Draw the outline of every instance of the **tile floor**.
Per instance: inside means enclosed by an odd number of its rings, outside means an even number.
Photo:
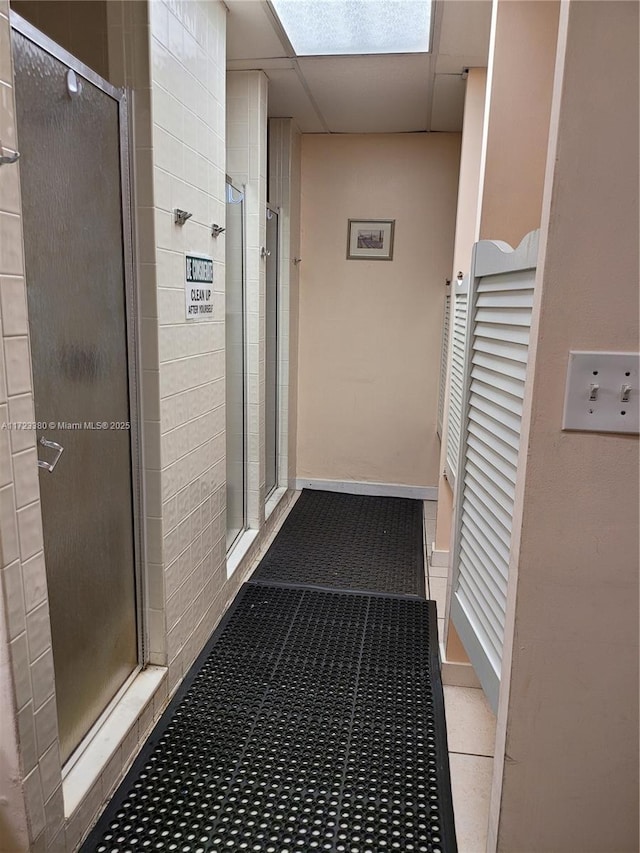
[[[486,849],[490,793],[492,777],[496,719],[481,689],[444,685],[444,693],[452,791],[456,830],[459,853],[485,853]],[[427,574],[429,597],[437,602],[439,635],[442,636],[446,598],[447,568],[430,567],[431,543],[435,537],[435,502],[425,502],[425,542],[427,557]]]

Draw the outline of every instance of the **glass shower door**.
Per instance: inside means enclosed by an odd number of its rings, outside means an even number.
[[[246,526],[246,435],[245,368],[245,304],[244,281],[244,194],[227,182],[226,223],[225,308],[226,366],[226,445],[227,551],[231,548]]]
[[[34,41],[40,34],[24,35],[14,30],[13,37],[25,248],[25,261],[36,420],[39,424],[40,489],[61,758],[65,763],[138,664],[138,637],[135,571],[132,443],[130,429],[137,413],[130,408],[130,359],[125,275],[126,245],[121,188],[121,159],[123,152],[122,95],[105,81],[76,78],[69,55],[57,56]]]
[[[277,487],[278,481],[278,312],[279,229],[278,211],[268,206],[266,216],[266,327],[265,372],[266,376],[265,395],[265,441],[266,445],[265,456],[265,495],[267,496]]]

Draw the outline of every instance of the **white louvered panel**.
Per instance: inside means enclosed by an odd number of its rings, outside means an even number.
[[[518,291],[511,290],[505,291],[502,286],[497,283],[490,287],[487,284],[489,277],[485,277],[483,281],[485,284],[482,294],[478,294],[476,305],[479,312],[495,307],[503,309],[532,309],[532,292],[527,282],[524,282],[527,286]]]
[[[471,609],[475,616],[471,623],[482,638],[482,648],[489,656],[493,665],[499,660],[501,641],[496,629],[497,620],[493,615],[485,597],[486,581],[475,572],[476,558],[474,554],[470,557],[464,546],[460,553],[460,571],[463,577],[458,586],[456,593],[456,600],[466,601],[466,609]]]
[[[514,492],[514,487],[502,475],[502,481],[498,483],[498,477],[496,477],[496,469],[491,469],[491,465],[481,464],[477,456],[473,454],[469,454],[467,466],[479,484],[483,483],[485,479],[491,481],[492,490],[491,493],[493,498],[503,509],[510,518],[509,513],[512,507]]]
[[[449,289],[445,296],[444,318],[443,323],[441,355],[438,404],[437,413],[437,434],[442,439],[442,432],[447,371],[450,334],[451,294]]]
[[[518,446],[518,435],[509,424],[501,423],[499,413],[491,411],[489,405],[483,405],[483,399],[477,395],[473,394],[469,402],[469,411],[468,415],[472,423],[476,423],[482,428],[506,444],[512,446],[517,452]]]
[[[494,387],[514,396],[517,400],[522,400],[523,388],[522,379],[518,380],[507,374],[501,371],[497,371],[494,366],[488,367],[477,358],[478,354],[475,354],[472,363],[471,378],[486,385]]]
[[[486,355],[479,350],[473,354],[473,364],[485,368],[493,373],[497,373],[502,376],[514,379],[521,384],[524,380],[527,369],[526,362],[522,363],[515,362],[510,359],[504,359],[494,353],[490,353]]]
[[[468,438],[466,460],[477,467],[479,478],[490,478],[493,488],[492,495],[496,489],[503,493],[508,501],[513,500],[515,493],[515,484],[511,465],[503,465],[507,454],[501,454],[494,446],[490,446],[487,441],[481,439],[470,431]],[[508,502],[505,508],[509,511]],[[496,498],[500,497],[498,492]]]
[[[498,629],[500,614],[506,605],[506,599],[492,576],[479,574],[471,570],[475,564],[476,558],[476,545],[472,541],[462,540],[461,555],[462,564],[469,569],[464,575],[458,588],[466,595],[467,599],[473,602],[475,611],[483,614],[482,624],[492,646],[496,651],[500,651],[500,633]]]
[[[499,245],[487,243],[477,243],[473,264],[488,274],[476,276],[468,304],[471,316],[468,362],[463,384],[464,404],[460,410],[460,422],[463,427],[460,449],[460,480],[457,491],[458,513],[454,559],[456,574],[452,604],[452,616],[491,703],[496,707],[501,667],[513,518],[530,329],[534,292],[535,269],[531,261],[538,249],[535,237],[510,255]],[[495,257],[495,272],[490,267]],[[523,258],[519,267],[518,252]]]
[[[506,273],[486,274],[482,275],[483,288],[482,291],[485,294],[505,290],[505,276],[509,276],[509,281],[507,290],[510,294],[514,294],[519,290],[523,290],[532,291],[532,284],[531,269],[513,270]]]
[[[494,615],[485,596],[485,589],[482,584],[483,579],[475,576],[471,570],[473,559],[464,549],[461,553],[461,567],[468,569],[465,573],[465,579],[459,587],[459,593],[468,603],[475,613],[477,622],[481,627],[485,637],[487,646],[497,657],[500,649],[500,638],[495,628],[496,620]]]
[[[495,532],[492,526],[486,525],[486,508],[484,513],[478,511],[467,495],[465,489],[465,511],[468,516],[468,528],[477,531],[474,536],[483,555],[500,571],[509,562],[509,546],[505,546]]]
[[[493,385],[488,382],[483,382],[474,377],[472,371],[471,392],[477,395],[479,399],[485,399],[490,400],[493,405],[500,408],[506,413],[511,416],[517,417],[518,421],[521,419],[522,411],[522,398],[515,395],[504,392],[497,384]]]
[[[502,463],[503,459],[517,463],[517,450],[513,445],[517,438],[512,431],[505,429],[500,433],[496,430],[490,421],[481,421],[479,412],[472,412],[468,425],[468,443],[470,447],[477,450],[480,457],[491,463],[509,479],[509,470],[504,470]]]
[[[482,363],[483,357],[488,356],[494,369],[499,369],[499,365],[502,359],[502,371],[507,375],[512,375],[516,376],[520,373],[523,377],[526,370],[527,354],[527,349],[522,346],[519,350],[509,344],[494,340],[490,341],[484,341],[480,338],[474,351],[474,358],[478,363]]]
[[[445,473],[453,489],[458,474],[460,444],[462,428],[462,409],[465,375],[465,361],[467,345],[468,305],[468,279],[456,283],[453,311],[451,364],[449,386],[449,399]]]
[[[476,477],[473,482],[469,482],[467,495],[469,499],[477,502],[476,505],[483,509],[488,504],[490,509],[496,520],[496,530],[499,536],[503,537],[506,544],[510,543],[510,528],[511,520],[501,501],[497,500],[495,494],[489,494]]]
[[[478,596],[484,603],[494,631],[496,636],[500,636],[498,619],[506,604],[506,578],[495,573],[473,571],[463,573],[460,583],[463,589],[473,587],[479,590]],[[466,530],[461,542],[461,552],[465,557],[469,566],[476,566],[480,536],[474,534],[472,525]]]
[[[520,346],[526,348],[528,341],[528,329],[520,326],[507,326],[496,323],[483,322],[478,335],[479,338],[485,338],[491,341],[496,341],[516,347]],[[511,352],[509,347],[507,350],[507,357],[510,358],[517,350]]]

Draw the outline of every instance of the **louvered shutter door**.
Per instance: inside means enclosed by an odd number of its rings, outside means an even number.
[[[469,277],[463,278],[455,283],[453,314],[451,363],[449,381],[449,400],[447,426],[447,435],[445,465],[445,474],[450,484],[454,489],[458,471],[461,431],[463,394],[465,367],[465,356],[467,344]]]
[[[442,439],[442,432],[447,369],[450,334],[450,324],[451,298],[450,285],[448,285],[445,300],[442,339],[440,371],[439,388],[437,415],[437,434]]]
[[[497,708],[504,634],[514,502],[534,288],[537,235],[537,231],[511,257],[494,244],[488,244],[496,253],[495,266],[508,268],[491,275],[491,250],[476,251],[473,288],[469,298],[471,317],[468,363],[464,384],[464,420],[457,504],[459,508],[454,551],[455,576],[451,615],[490,702]],[[483,265],[476,258],[484,255]]]

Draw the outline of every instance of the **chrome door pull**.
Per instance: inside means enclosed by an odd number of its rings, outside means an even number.
[[[16,163],[19,158],[19,151],[5,147],[0,140],[0,166],[5,165]]]
[[[40,437],[40,444],[55,451],[57,455],[51,463],[38,459],[37,463],[39,467],[44,468],[50,472],[52,472],[57,464],[64,449],[59,443],[45,439],[44,437]]]

